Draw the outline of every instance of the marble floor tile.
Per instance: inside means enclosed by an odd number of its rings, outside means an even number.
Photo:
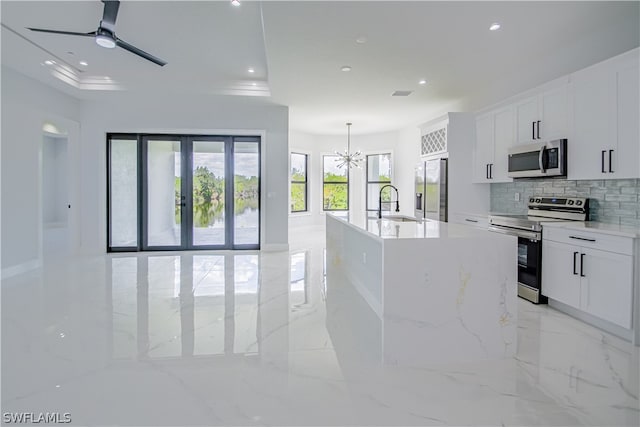
[[[629,343],[545,306],[518,300],[518,345],[515,358],[420,366],[391,366],[382,362],[374,317],[356,291],[340,293],[340,304],[326,304],[332,285],[325,282],[324,236],[320,229],[293,230],[290,252],[204,252],[119,254],[69,259],[2,281],[2,401],[3,423],[11,413],[69,413],[72,425],[334,425],[422,425],[639,426],[639,350]]]

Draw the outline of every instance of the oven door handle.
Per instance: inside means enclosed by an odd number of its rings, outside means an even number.
[[[541,237],[539,233],[523,230],[517,230],[501,228],[493,226],[489,226],[488,230],[493,232],[497,232],[503,234],[526,238],[533,241],[539,241]]]

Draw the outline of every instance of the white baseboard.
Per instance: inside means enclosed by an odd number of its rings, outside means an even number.
[[[555,300],[549,299],[548,304],[551,307],[586,323],[610,333],[630,342],[633,342],[633,331],[614,324],[602,319],[596,317],[582,311],[569,306],[561,302]]]
[[[37,259],[10,267],[4,268],[1,271],[1,276],[2,280],[6,279],[10,277],[24,273],[38,268],[42,266],[41,260]]]
[[[274,252],[285,251],[289,251],[289,244],[286,243],[282,244],[262,244],[260,250],[266,252]]]

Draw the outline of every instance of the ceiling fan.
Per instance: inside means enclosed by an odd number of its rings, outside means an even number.
[[[64,31],[47,29],[33,28],[28,28],[29,30],[39,32],[78,36],[89,37],[93,37],[98,45],[107,48],[114,48],[117,46],[152,62],[160,66],[164,66],[168,63],[118,38],[115,33],[115,24],[119,7],[120,0],[101,0],[104,4],[103,16],[101,21],[97,30],[87,33]]]

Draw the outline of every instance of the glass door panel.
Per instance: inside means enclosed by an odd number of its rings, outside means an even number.
[[[192,242],[193,246],[224,246],[226,242],[225,212],[226,178],[225,155],[226,157],[225,140],[221,140],[193,141],[192,156],[193,160],[192,165],[192,220],[193,225]]]
[[[137,138],[121,138],[113,137],[108,140],[109,172],[109,238],[108,245],[110,249],[117,248],[137,248],[138,244],[138,145]]]
[[[259,245],[259,185],[260,167],[259,146],[257,142],[243,142],[235,141],[233,153],[234,173],[234,209],[233,213],[234,219],[234,245]]]
[[[182,192],[182,163],[181,144],[180,140],[160,139],[147,139],[146,178],[147,190],[146,209],[147,247],[178,247],[182,245],[182,210],[185,205],[185,198]]]

